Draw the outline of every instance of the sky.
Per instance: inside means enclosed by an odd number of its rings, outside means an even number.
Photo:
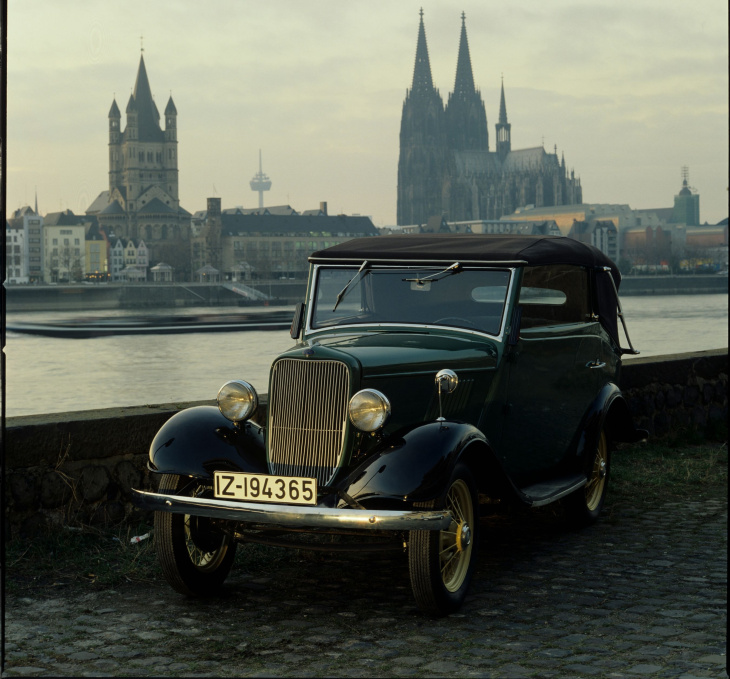
[[[682,184],[682,167],[689,167],[689,183],[700,195],[700,220],[714,224],[728,216],[728,6],[726,0],[557,0],[463,1],[439,0],[254,0],[126,0],[122,4],[92,0],[7,0],[7,213],[37,200],[40,214],[69,209],[80,215],[108,184],[108,113],[114,98],[123,113],[133,88],[142,49],[152,91],[161,113],[171,93],[178,111],[179,203],[190,212],[205,209],[207,197],[220,196],[223,207],[258,207],[258,195],[248,187],[263,154],[263,169],[273,182],[264,205],[288,204],[301,212],[327,201],[329,213],[370,215],[376,226],[395,225],[400,122],[403,101],[412,80],[420,11],[422,7],[433,78],[445,102],[454,85],[462,10],[465,14],[474,78],[485,102],[491,150],[495,150],[500,84],[503,77],[513,149],[541,146],[558,152],[581,179],[585,203],[629,204],[634,209],[670,207]]]

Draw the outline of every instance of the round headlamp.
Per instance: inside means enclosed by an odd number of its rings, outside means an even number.
[[[258,397],[256,391],[248,382],[241,380],[234,380],[228,382],[221,387],[217,396],[217,401],[218,407],[223,416],[234,422],[244,421],[248,419],[252,416],[258,405]]]
[[[387,421],[391,412],[391,406],[386,396],[379,391],[374,389],[364,389],[354,395],[351,399],[348,405],[348,410],[350,419],[354,426],[362,431],[369,432],[375,431],[383,426]]]

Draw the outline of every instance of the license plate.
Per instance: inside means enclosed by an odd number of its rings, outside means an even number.
[[[317,480],[313,478],[252,474],[233,472],[214,472],[214,494],[216,498],[225,499],[304,505],[315,505],[317,500]]]

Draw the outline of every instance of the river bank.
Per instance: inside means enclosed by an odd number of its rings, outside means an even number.
[[[267,304],[292,305],[303,300],[306,290],[306,281],[290,280],[250,281],[245,287],[255,291],[257,299],[244,295],[236,285],[207,283],[187,283],[169,284],[159,283],[39,285],[21,285],[7,286],[5,290],[5,308],[10,311],[72,311],[81,310],[178,308],[196,306],[242,306]],[[716,275],[684,275],[680,276],[627,276],[622,279],[620,290],[622,296],[688,294],[728,294],[728,277]]]

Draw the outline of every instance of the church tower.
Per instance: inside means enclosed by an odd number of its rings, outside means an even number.
[[[108,235],[123,239],[132,239],[138,248],[143,241],[152,263],[164,261],[173,267],[177,278],[184,279],[189,268],[188,243],[190,232],[190,213],[183,209],[179,204],[178,170],[177,110],[171,95],[164,110],[164,130],[160,124],[160,114],[152,94],[143,53],[140,57],[135,84],[126,106],[126,127],[122,130],[121,113],[115,97],[108,114],[109,148],[109,188],[98,196],[86,212],[97,217],[99,225]]]
[[[397,221],[398,225],[425,224],[430,217],[443,214],[442,193],[447,161],[447,141],[443,102],[438,90],[433,85],[422,11],[421,10],[412,87],[407,91],[403,106],[400,133],[400,153],[398,169],[398,196]]]
[[[507,118],[503,79],[502,81],[501,88],[500,106],[498,123],[496,125],[496,138],[497,136],[496,149],[497,153],[501,161],[511,152],[511,125],[508,123]]]
[[[154,197],[162,198],[161,193],[165,194],[164,202],[175,210],[179,207],[178,191],[177,142],[177,112],[171,95],[165,110],[166,128],[163,132],[160,126],[160,115],[152,95],[143,55],[141,55],[135,85],[126,108],[127,125],[115,147],[121,155],[112,168],[110,158],[110,200],[117,200],[127,212],[136,212],[151,199],[150,188],[157,187]],[[115,100],[109,115],[111,136],[112,114],[116,112],[118,122],[118,110]]]
[[[475,88],[465,23],[465,15],[462,11],[462,23],[454,90],[449,96],[445,112],[447,132],[450,148],[457,151],[466,150],[478,150],[488,151],[488,132],[485,106],[479,91]]]

